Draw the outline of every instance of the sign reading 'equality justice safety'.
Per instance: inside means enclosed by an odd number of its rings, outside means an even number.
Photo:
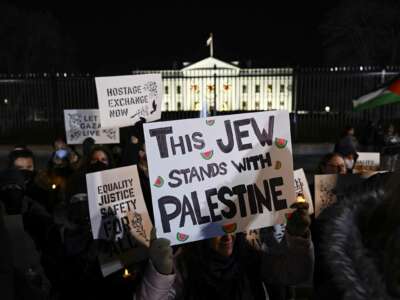
[[[144,128],[147,150],[153,206],[157,236],[169,239],[174,244],[205,239],[230,233],[269,226],[285,222],[285,213],[291,204],[295,201],[293,181],[293,164],[288,111],[275,111],[214,117],[205,119],[193,119],[145,124]]]

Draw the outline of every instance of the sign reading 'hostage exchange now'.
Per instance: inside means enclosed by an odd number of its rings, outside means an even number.
[[[122,268],[124,264],[123,258],[127,257],[131,260],[139,261],[145,259],[148,254],[148,248],[150,240],[150,233],[152,226],[144,200],[141,188],[137,167],[134,165],[125,167],[92,173],[86,174],[90,214],[93,237],[95,239],[106,240],[109,247],[103,251],[99,257],[103,275],[105,276]]]
[[[64,110],[64,115],[66,135],[68,144],[82,144],[86,138],[93,138],[97,144],[119,143],[120,140],[119,135],[119,128],[100,128],[100,121],[99,110],[95,109],[81,109],[79,110]]]
[[[146,119],[146,121],[153,121],[161,118],[162,86],[161,74],[146,74],[142,75],[135,75],[104,77],[95,77],[98,102],[100,111],[101,127],[122,127],[131,126],[142,118]]]
[[[200,240],[235,232],[259,228],[284,223],[286,210],[294,200],[292,145],[291,147],[289,116],[287,111],[275,111],[214,117],[205,119],[193,119],[145,124],[144,128],[149,169],[154,214],[158,237],[168,238],[172,244]]]

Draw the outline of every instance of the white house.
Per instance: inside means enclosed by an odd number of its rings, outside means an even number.
[[[138,71],[133,72],[134,74],[153,73],[161,73],[163,78],[164,92],[163,111],[177,111],[181,110],[192,111],[199,111],[207,105],[208,110],[213,110],[215,102],[218,111],[253,110],[263,110],[284,109],[292,112],[293,69],[289,68],[241,68],[235,63],[228,63],[212,57],[209,57],[187,66],[180,70]]]

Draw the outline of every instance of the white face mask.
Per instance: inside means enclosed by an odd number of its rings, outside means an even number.
[[[353,159],[349,159],[345,158],[344,161],[346,168],[347,169],[353,169],[354,164],[354,160]]]

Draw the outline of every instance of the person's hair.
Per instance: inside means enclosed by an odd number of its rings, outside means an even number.
[[[109,149],[105,146],[101,145],[94,145],[90,150],[87,156],[86,158],[85,156],[85,161],[83,166],[86,170],[88,168],[91,162],[93,156],[95,152],[100,151],[104,152],[106,155],[108,159],[109,163],[109,167],[112,168],[114,167],[114,162],[112,154]]]
[[[33,162],[34,167],[35,165],[35,158],[33,153],[30,149],[26,148],[23,149],[11,151],[8,156],[8,168],[14,168],[14,162],[19,158],[31,158]]]
[[[323,156],[318,165],[317,170],[317,174],[323,174],[326,167],[329,161],[336,156],[342,157],[342,155],[338,153],[334,152],[330,153],[329,153]]]

